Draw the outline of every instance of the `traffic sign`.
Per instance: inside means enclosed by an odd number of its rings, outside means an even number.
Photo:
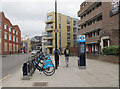
[[[85,35],[78,35],[77,38],[77,42],[85,42],[86,40],[85,39]]]
[[[54,31],[55,33],[59,33],[57,32],[60,30],[56,29]]]

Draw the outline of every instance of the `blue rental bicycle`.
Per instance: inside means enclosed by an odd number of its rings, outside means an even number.
[[[50,55],[46,55],[45,60],[44,58],[43,63],[41,63],[41,58],[37,58],[37,60],[35,59],[34,58],[33,63],[36,69],[38,69],[41,73],[43,71],[44,74],[48,76],[50,76],[54,74],[55,72],[55,68],[53,63],[50,57],[48,56]],[[41,67],[39,64],[43,64],[42,65]]]

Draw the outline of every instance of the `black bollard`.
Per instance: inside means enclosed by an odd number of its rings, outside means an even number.
[[[28,63],[24,63],[23,66],[23,70],[22,68],[23,72],[23,80],[29,80],[30,79],[29,76],[28,72],[29,74],[28,67]]]

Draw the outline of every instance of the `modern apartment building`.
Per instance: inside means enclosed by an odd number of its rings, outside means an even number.
[[[78,26],[77,22],[78,24],[78,19],[74,18],[71,17],[60,13],[57,13],[57,28],[59,31],[57,34],[57,47],[58,45],[57,49],[58,47],[63,53],[63,51],[67,45],[71,47],[76,47],[77,45],[76,40],[77,42],[77,36]],[[45,31],[47,32],[46,41],[47,39],[47,44],[46,46],[48,55],[49,54],[53,54],[55,47],[55,31],[54,33],[55,27],[55,12],[50,12],[52,13],[48,13],[47,16],[46,26]]]
[[[3,12],[1,12],[0,14],[1,20],[0,21],[0,25],[1,31],[0,29],[1,41],[1,53],[0,54],[7,54],[14,53],[18,53],[18,49],[19,51],[21,47],[21,32],[18,26],[19,25],[12,25],[9,19],[6,18]]]
[[[119,1],[117,2],[87,2],[86,1],[84,2],[80,5],[80,10],[78,12],[78,17],[80,17],[80,19],[78,23],[79,27],[80,25],[80,31],[79,29],[78,34],[85,35],[86,39],[86,51],[89,53],[94,53],[94,54],[98,53],[98,54],[102,52],[102,48],[106,46],[120,45],[119,44],[119,16],[118,12],[119,14],[118,4],[119,6]]]

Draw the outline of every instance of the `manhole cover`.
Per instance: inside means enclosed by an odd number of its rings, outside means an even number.
[[[36,82],[35,81],[34,86],[47,86],[48,83],[46,82]]]

